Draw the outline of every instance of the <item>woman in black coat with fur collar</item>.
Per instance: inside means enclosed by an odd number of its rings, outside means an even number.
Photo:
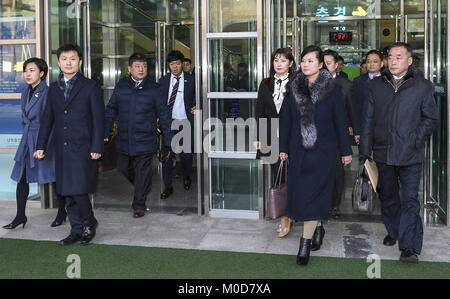
[[[304,231],[300,243],[300,247],[297,257],[297,264],[304,265],[308,264],[310,250],[316,250],[320,249],[325,231],[320,221],[326,220],[331,206],[337,152],[338,148],[342,154],[342,162],[345,166],[351,163],[352,153],[348,136],[348,131],[345,121],[344,100],[340,87],[336,85],[329,72],[323,68],[323,53],[319,47],[309,46],[301,53],[301,69],[292,82],[290,96],[285,101],[281,117],[280,136],[280,158],[285,161],[289,156],[288,193],[288,214],[296,221],[304,221]]]

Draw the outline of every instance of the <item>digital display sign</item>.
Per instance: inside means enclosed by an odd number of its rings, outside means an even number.
[[[352,32],[331,32],[330,31],[329,36],[330,43],[337,44],[350,44],[352,41]]]

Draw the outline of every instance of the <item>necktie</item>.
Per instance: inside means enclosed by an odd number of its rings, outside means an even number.
[[[170,112],[172,112],[178,90],[179,84],[179,77],[174,78],[177,80],[177,81],[173,87],[173,89],[171,95],[169,99],[168,105]]]

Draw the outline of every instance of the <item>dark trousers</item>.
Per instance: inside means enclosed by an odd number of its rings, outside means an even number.
[[[163,179],[165,187],[168,188],[172,187],[173,169],[173,164],[174,154],[172,153],[171,157],[167,161],[162,163],[162,167]],[[188,153],[182,152],[178,155],[180,155],[183,171],[183,178],[185,179],[191,176],[193,159],[193,155],[192,152]],[[164,145],[163,150],[163,157],[167,156],[167,149],[166,147],[171,145]],[[173,136],[177,134],[180,130],[172,130]]]
[[[339,208],[339,207],[341,203],[345,187],[345,173],[344,166],[343,166],[340,153],[338,152],[336,163],[334,187],[333,193],[332,208]]]
[[[390,236],[399,240],[399,250],[408,249],[413,249],[418,255],[421,252],[423,240],[423,224],[420,215],[420,210],[421,206],[418,197],[419,188],[422,168],[422,164],[418,164],[407,166],[390,166],[383,163],[377,163],[379,178],[377,187],[381,204],[382,219]],[[399,190],[399,183],[400,181],[402,192],[402,201],[400,201]]]
[[[83,231],[83,228],[88,226],[90,227],[96,224],[97,220],[95,219],[90,200],[88,194],[84,194],[82,195],[78,195],[64,196],[66,203],[67,214],[71,225],[71,234],[81,235]]]
[[[151,190],[152,184],[152,160],[153,154],[148,154],[133,156],[129,156],[122,154],[118,153],[117,168],[127,179],[130,183],[134,185],[134,195],[132,205],[133,210],[146,210],[146,201],[147,197]]]
[[[24,219],[25,219],[26,215],[25,214],[26,204],[29,194],[29,184],[27,183],[26,176],[26,167],[24,167],[22,176],[16,187],[16,197],[17,211],[15,219],[18,223],[19,222]]]

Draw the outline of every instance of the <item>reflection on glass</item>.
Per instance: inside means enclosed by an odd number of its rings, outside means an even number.
[[[253,32],[257,31],[256,23],[257,13],[256,0],[216,0],[212,1],[209,1],[210,17],[210,25],[209,32]]]
[[[212,130],[214,130],[216,135],[211,141],[210,148],[211,151],[224,151],[253,152],[254,150],[252,145],[256,135],[255,106],[255,99],[210,99],[210,117],[218,119],[220,123],[217,123],[213,120],[211,120]]]
[[[211,159],[211,209],[258,211],[258,189],[257,160],[235,159]]]
[[[32,57],[36,55],[36,45],[0,45],[0,93],[20,93],[25,83],[23,76],[23,64],[27,59]]]
[[[145,24],[159,20],[165,20],[166,8],[166,1],[157,1],[140,0],[136,1],[118,1],[119,22],[122,23]]]
[[[60,73],[57,62],[56,52],[59,47],[67,43],[76,43],[83,49],[84,45],[83,34],[83,16],[81,6],[77,1],[73,3],[67,3],[66,1],[50,0],[51,13],[50,16],[51,38],[52,60],[52,69],[51,73],[49,72],[50,81],[55,81]],[[83,72],[83,66],[80,71]]]
[[[148,27],[124,28],[119,29],[119,42],[118,40],[119,47],[119,55],[130,55],[133,53],[137,52],[145,54],[151,52],[155,52],[155,29],[153,25]]]
[[[0,39],[35,39],[36,35],[35,0],[16,0],[14,1],[2,1],[0,5]]]
[[[448,62],[447,51],[448,47],[447,40],[448,29],[447,22],[447,12],[448,0],[442,0],[440,7],[441,11],[434,12],[434,30],[433,34],[435,43],[434,48],[434,61],[432,61],[434,66],[433,77],[435,96],[439,112],[439,125],[433,134],[432,145],[433,145],[431,170],[433,175],[432,188],[432,197],[436,200],[443,211],[447,211],[448,201],[447,189],[448,179],[447,166],[448,160],[447,151],[448,153],[447,142],[448,128],[446,125],[448,122],[448,87],[447,76]],[[434,8],[438,11],[438,6]]]
[[[210,92],[257,92],[257,44],[256,39],[231,39],[229,40],[210,40],[209,72],[210,80]]]
[[[422,0],[407,0],[409,1],[404,1],[404,4],[405,14],[424,14],[424,1]]]
[[[408,43],[412,46],[413,50],[413,65],[422,77],[424,73],[424,43],[425,39],[424,26],[424,19],[408,19],[407,33],[407,39]]]
[[[193,20],[194,18],[194,0],[182,0],[184,1],[176,0],[170,0],[170,17],[171,21]]]

